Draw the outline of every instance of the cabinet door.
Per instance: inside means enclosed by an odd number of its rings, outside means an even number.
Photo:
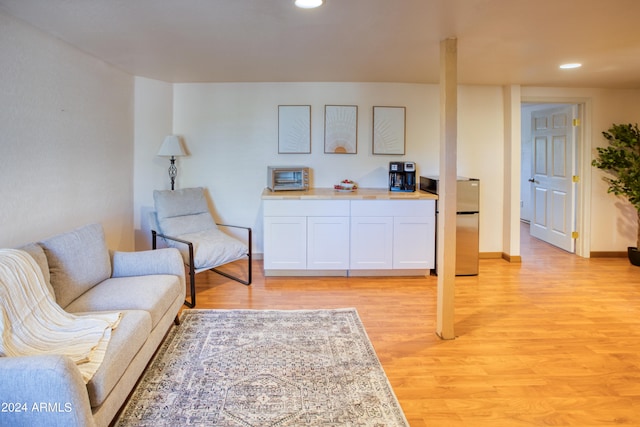
[[[264,269],[306,269],[307,248],[306,227],[306,217],[264,217]]]
[[[307,217],[307,269],[320,269],[328,270],[335,269],[340,270],[349,268],[349,217]]]
[[[393,268],[398,269],[433,269],[435,264],[435,223],[434,218],[421,216],[419,217],[408,217],[394,217],[394,224],[393,259]]]
[[[351,236],[350,269],[392,269],[393,233],[393,217],[351,217]]]

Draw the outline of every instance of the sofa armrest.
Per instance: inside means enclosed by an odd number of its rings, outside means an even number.
[[[165,248],[158,250],[151,250],[132,252],[124,252],[116,251],[112,252],[112,264],[113,268],[112,277],[125,277],[164,274],[179,276],[182,285],[185,285],[185,272],[183,259],[179,251],[174,248]]]
[[[23,357],[0,357],[0,424],[15,426],[95,426],[90,405],[86,386],[79,370],[70,358],[62,355],[42,355]]]

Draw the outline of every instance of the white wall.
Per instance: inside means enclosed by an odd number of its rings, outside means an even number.
[[[262,253],[261,194],[266,182],[266,166],[273,164],[305,164],[313,169],[312,186],[329,187],[343,178],[355,179],[362,187],[386,187],[388,161],[411,160],[418,162],[418,174],[438,174],[439,139],[438,85],[355,83],[206,83],[201,84],[178,84],[173,86],[173,132],[183,136],[192,156],[179,159],[178,188],[200,185],[207,188],[214,204],[214,214],[218,220],[254,227],[254,252]],[[483,86],[462,86],[459,90],[459,109],[458,174],[481,179],[481,200],[480,251],[487,253],[504,252],[503,244],[504,140],[503,92],[501,87]],[[537,102],[588,102],[589,129],[585,131],[586,163],[592,158],[593,146],[602,143],[601,132],[613,122],[635,122],[640,112],[640,91],[622,91],[593,89],[521,88],[523,100]],[[628,205],[607,194],[600,170],[586,172],[591,200],[585,209],[591,251],[621,251],[634,242],[635,215]],[[405,156],[374,156],[371,152],[372,108],[375,104],[407,106],[407,144]],[[323,142],[324,104],[359,105],[358,152],[354,155],[324,154]],[[277,154],[277,106],[283,104],[310,104],[312,108],[312,154]],[[165,165],[154,158],[157,146],[141,149],[140,160],[153,165],[153,176],[140,183],[136,181],[136,191],[147,195],[135,208],[140,211],[152,209],[151,194],[154,188],[168,188]],[[149,232],[140,226],[143,236]],[[162,139],[158,133],[158,147]]]
[[[109,246],[113,249],[133,249],[133,109],[133,78],[11,17],[0,13],[0,141],[0,247],[13,247],[94,222],[103,223]]]
[[[254,228],[254,252],[262,253],[262,213],[260,196],[266,185],[266,169],[268,165],[286,165],[303,164],[312,168],[312,186],[331,187],[342,179],[351,178],[362,187],[387,187],[388,161],[409,160],[417,162],[418,175],[437,174],[439,153],[439,90],[438,85],[354,83],[206,83],[202,84],[175,84],[173,92],[173,132],[183,136],[191,156],[178,159],[177,188],[196,186],[206,187],[213,201],[214,215],[218,221],[248,226]],[[481,209],[481,252],[501,251],[502,164],[496,160],[503,156],[502,92],[500,87],[462,87],[459,92],[461,111],[458,151],[460,155],[459,174],[480,178],[483,182]],[[299,104],[312,105],[312,154],[277,154],[278,105]],[[372,106],[405,106],[407,113],[406,155],[402,156],[372,155]],[[326,104],[358,106],[358,139],[357,154],[324,154],[324,108]],[[158,167],[153,159],[158,147],[151,144],[140,149],[139,161],[154,165],[153,175],[136,184],[136,210],[144,211],[152,208],[151,192],[157,188],[168,188],[165,165]],[[144,224],[136,224],[145,236]]]
[[[480,179],[480,253],[503,253],[504,187],[504,177],[505,171],[503,159],[505,155],[504,138],[504,109],[503,88],[498,86],[461,86],[458,91],[458,175]]]
[[[153,206],[153,189],[170,189],[168,173],[169,162],[166,157],[160,157],[156,155],[165,136],[172,134],[173,112],[173,85],[168,83],[139,77],[135,77],[135,139],[134,162],[134,204],[135,250],[143,250],[151,247],[151,238],[149,230],[149,216]]]

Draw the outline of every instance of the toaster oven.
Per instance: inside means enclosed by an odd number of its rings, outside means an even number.
[[[268,166],[267,183],[267,187],[272,191],[297,190],[308,190],[309,186],[309,168],[302,166]]]

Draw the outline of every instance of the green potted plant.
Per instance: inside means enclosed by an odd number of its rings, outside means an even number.
[[[640,266],[640,253],[637,248],[640,247],[640,130],[637,124],[613,124],[607,131],[601,132],[608,142],[607,147],[597,147],[597,158],[592,161],[593,166],[607,172],[612,176],[604,178],[609,185],[608,192],[616,195],[625,197],[635,208],[638,216],[637,226],[636,247],[628,247],[629,261],[634,265]]]

